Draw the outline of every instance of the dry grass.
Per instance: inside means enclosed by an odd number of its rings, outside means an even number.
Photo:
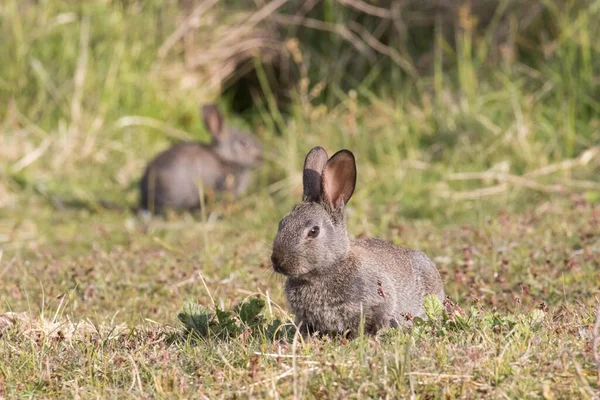
[[[377,338],[365,337],[350,342],[339,338],[275,340],[243,330],[228,339],[210,336],[199,340],[187,337],[175,317],[186,300],[227,310],[255,293],[269,302],[264,312],[265,324],[277,317],[287,321],[281,280],[268,271],[268,240],[275,230],[277,215],[254,216],[254,202],[232,214],[220,209],[226,219],[216,225],[200,225],[194,220],[178,219],[169,223],[155,221],[147,235],[122,228],[132,223],[113,213],[82,215],[72,210],[45,235],[45,243],[36,238],[7,253],[0,300],[15,310],[29,310],[3,316],[12,326],[3,328],[0,343],[5,395],[10,397],[17,393],[44,394],[50,396],[165,396],[187,397],[195,393],[211,398],[235,396],[359,397],[388,396],[503,397],[543,396],[592,398],[597,394],[596,367],[593,350],[595,311],[600,293],[595,282],[600,261],[600,208],[579,199],[552,202],[518,215],[500,214],[477,223],[445,228],[409,221],[366,227],[360,214],[352,214],[350,225],[354,234],[372,233],[402,244],[423,249],[435,259],[443,275],[449,296],[463,309],[450,309],[448,317],[404,331],[383,331]],[[78,230],[77,239],[64,235],[72,229]],[[245,222],[242,232],[233,220]]]

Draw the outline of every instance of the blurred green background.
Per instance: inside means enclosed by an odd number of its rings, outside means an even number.
[[[372,204],[395,204],[401,216],[453,220],[478,207],[511,208],[538,201],[549,193],[577,193],[598,201],[597,152],[577,159],[599,142],[598,29],[598,1],[482,1],[470,2],[436,1],[308,1],[244,2],[222,1],[103,1],[89,2],[8,0],[2,5],[0,86],[2,205],[7,211],[25,201],[44,202],[43,196],[59,196],[88,201],[108,199],[124,204],[135,204],[135,188],[145,163],[157,152],[182,139],[208,140],[198,110],[200,104],[217,101],[233,121],[255,132],[265,144],[271,160],[260,172],[255,191],[298,174],[303,155],[317,143],[332,151],[344,146],[356,152],[359,164],[359,193]],[[575,165],[560,166],[564,160],[575,160]]]

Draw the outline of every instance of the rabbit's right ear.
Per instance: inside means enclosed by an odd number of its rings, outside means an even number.
[[[202,113],[205,125],[211,135],[215,138],[221,138],[224,132],[223,123],[224,118],[222,114],[214,104],[202,106]]]
[[[355,159],[353,153],[348,150],[341,150],[332,156],[326,164],[322,174],[322,198],[331,204],[335,209],[339,209],[348,202],[354,191],[357,176]]]
[[[322,174],[324,167],[327,162],[328,158],[327,152],[321,146],[315,146],[307,155],[304,163],[303,172],[303,201],[319,201],[321,194],[321,190]]]

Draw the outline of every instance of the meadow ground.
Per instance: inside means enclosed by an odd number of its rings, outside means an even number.
[[[41,397],[229,398],[266,397],[327,398],[596,398],[600,397],[599,314],[600,288],[600,124],[598,44],[591,40],[600,28],[590,22],[600,14],[599,2],[589,2],[587,12],[560,18],[562,30],[538,63],[523,64],[519,59],[490,66],[481,54],[485,43],[465,51],[469,37],[458,38],[455,66],[406,81],[396,77],[375,77],[399,88],[396,94],[360,83],[352,91],[333,90],[337,101],[327,104],[311,97],[320,85],[308,83],[285,115],[278,112],[273,102],[261,103],[245,122],[228,113],[233,122],[254,130],[267,149],[267,158],[247,196],[209,205],[203,214],[172,214],[145,222],[130,210],[137,198],[136,183],[148,158],[180,137],[207,138],[196,108],[202,98],[188,77],[173,81],[174,61],[159,61],[156,54],[170,33],[169,19],[157,34],[151,10],[109,2],[92,3],[76,8],[69,2],[42,2],[30,7],[11,0],[0,5],[0,60],[0,294],[0,398]],[[283,294],[283,279],[270,271],[270,247],[279,220],[300,197],[303,155],[316,144],[331,152],[346,146],[357,156],[359,182],[346,212],[352,236],[378,236],[407,247],[423,250],[437,263],[451,301],[444,310],[430,303],[430,320],[403,330],[384,330],[374,337],[303,339],[295,335]],[[105,208],[102,201],[114,202],[117,208]]]

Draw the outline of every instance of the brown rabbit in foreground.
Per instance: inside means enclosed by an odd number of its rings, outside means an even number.
[[[347,150],[341,150],[329,159],[325,150],[316,146],[308,154],[305,160],[303,174],[303,201],[281,220],[273,246],[271,259],[274,270],[286,276],[285,292],[288,303],[296,318],[296,322],[303,334],[315,332],[356,335],[363,314],[366,332],[373,333],[383,327],[406,325],[410,315],[425,318],[424,300],[426,295],[433,294],[444,300],[443,284],[439,273],[432,261],[423,252],[402,248],[377,238],[352,239],[348,237],[344,213],[344,208],[353,193],[356,181],[356,166],[353,154]]]
[[[200,205],[199,189],[198,184],[202,184],[205,193],[210,191],[221,192],[226,191],[238,195],[247,189],[250,182],[252,169],[260,165],[262,158],[262,147],[253,135],[224,126],[223,116],[214,105],[204,105],[201,110],[207,128],[214,140],[208,144],[193,142],[180,143],[161,153],[148,165],[140,183],[140,209],[152,211],[160,211],[166,208],[197,209]]]

